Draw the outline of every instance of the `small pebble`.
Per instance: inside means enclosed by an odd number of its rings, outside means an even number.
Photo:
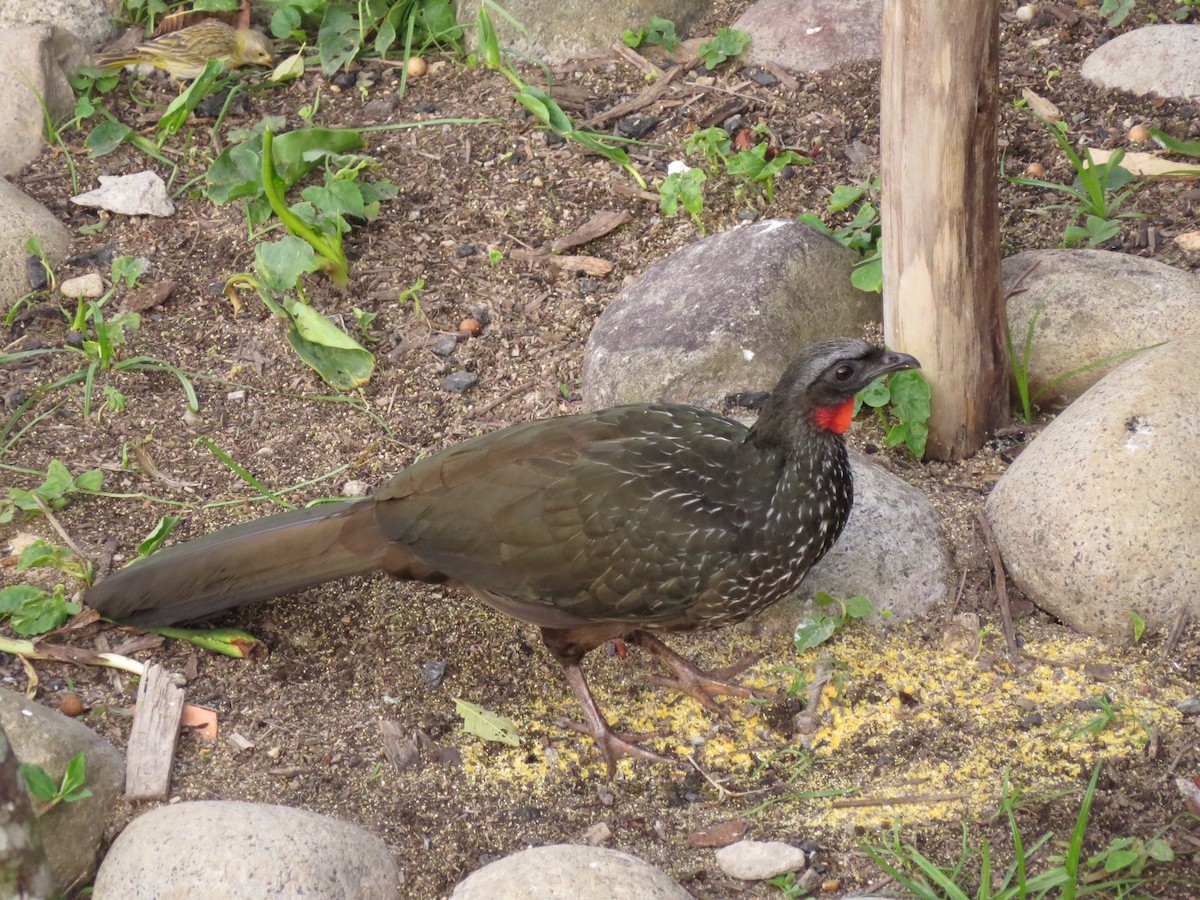
[[[1188,697],[1176,704],[1176,709],[1184,715],[1195,715],[1200,714],[1200,698],[1194,697]]]
[[[446,376],[441,382],[441,388],[449,392],[456,393],[463,393],[475,385],[478,381],[478,375],[472,372],[463,371],[459,371]]]
[[[469,244],[464,244],[457,247],[455,253],[456,257],[463,258],[477,254],[477,248]]]
[[[454,352],[458,344],[458,339],[454,336],[446,336],[439,339],[432,345],[431,349],[434,354],[443,358],[451,356]]]
[[[411,78],[417,78],[426,74],[427,70],[427,64],[424,58],[419,56],[414,56],[409,58],[406,68],[407,75]]]
[[[777,84],[777,78],[769,72],[764,71],[760,71],[751,76],[751,79],[757,84],[761,86],[772,86]]]
[[[40,258],[36,256],[29,256],[26,261],[26,269],[27,279],[31,290],[37,291],[46,288],[48,284],[47,274],[45,268],[42,264]]]
[[[368,495],[370,488],[367,482],[360,480],[349,480],[343,486],[342,491],[342,495],[346,497],[364,497]]]
[[[194,427],[203,423],[203,419],[196,413],[189,409],[184,411],[183,415],[181,417],[182,422],[189,427]]]
[[[1026,167],[1025,174],[1032,178],[1043,178],[1046,174],[1045,166],[1039,162],[1032,162]]]
[[[487,307],[483,305],[476,305],[469,308],[469,317],[476,319],[481,325],[485,327],[489,325],[491,321],[489,312]]]
[[[245,400],[246,394],[245,390],[240,389],[227,393],[227,400],[234,401],[240,401]]]
[[[430,687],[436,687],[441,684],[445,673],[446,663],[441,660],[429,660],[424,665],[420,679],[422,683]]]
[[[70,299],[89,298],[97,298],[103,295],[104,291],[103,280],[99,274],[94,272],[72,278],[62,282],[59,289],[62,295]]]
[[[482,331],[482,325],[479,320],[472,318],[464,318],[460,323],[458,328],[459,332],[473,337],[479,335]]]
[[[4,406],[9,409],[15,409],[25,403],[29,397],[28,393],[24,389],[18,388],[13,388],[4,393],[3,398]]]
[[[1145,124],[1136,124],[1129,129],[1128,137],[1131,142],[1140,143],[1147,142],[1151,137],[1149,129]]]
[[[1037,6],[1030,4],[1019,6],[1015,14],[1018,21],[1027,23],[1032,21],[1037,11]]]

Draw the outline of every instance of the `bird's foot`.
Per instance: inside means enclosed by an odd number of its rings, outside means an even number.
[[[727,668],[706,672],[673,651],[655,637],[645,632],[637,632],[632,638],[642,647],[657,657],[674,673],[674,677],[651,675],[648,679],[654,684],[674,689],[693,697],[706,708],[725,718],[726,713],[714,698],[720,695],[738,696],[747,699],[769,699],[767,694],[744,686],[732,680],[756,662],[758,658],[752,655]]]
[[[647,732],[614,732],[606,723],[596,728],[587,723],[561,719],[558,723],[579,733],[592,737],[605,760],[607,768],[607,778],[611,781],[615,774],[617,761],[622,755],[651,762],[679,766],[681,761],[656,753],[640,745],[642,741],[669,736],[669,732],[662,730]]]

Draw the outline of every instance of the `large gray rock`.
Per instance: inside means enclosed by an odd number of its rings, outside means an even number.
[[[883,0],[757,0],[732,26],[750,33],[752,43],[742,59],[753,64],[776,63],[786,68],[801,71],[822,71],[839,64],[867,60],[877,60],[881,58]]]
[[[33,25],[53,25],[71,32],[89,47],[94,49],[114,35],[118,29],[115,13],[118,5],[109,0],[19,0],[0,0],[0,28]]]
[[[501,45],[551,64],[608,51],[626,29],[636,31],[645,26],[652,15],[672,20],[682,34],[711,8],[711,0],[622,0],[598,4],[592,0],[508,0],[502,6],[524,29],[517,30],[503,17],[493,12],[490,17]],[[479,5],[475,0],[455,0],[458,21],[467,27],[468,44],[477,49],[476,23]]]
[[[37,157],[45,145],[46,113],[55,124],[68,118],[74,110],[75,96],[68,80],[86,59],[87,51],[78,39],[68,31],[47,25],[0,29],[0,81],[9,87],[0,93],[0,122],[6,123],[0,130],[0,176],[11,177],[20,171],[24,165]]]
[[[231,801],[197,801],[158,807],[130,822],[110,848],[94,884],[94,900],[135,900],[139,898],[229,900],[236,898],[303,897],[313,900],[378,900],[399,897],[397,865],[382,840],[356,826],[308,811],[289,807]]]
[[[1136,611],[1151,627],[1166,624],[1180,608],[1200,615],[1200,421],[1195,400],[1200,394],[1200,336],[1188,336],[1135,357],[1077,399],[1026,448],[992,490],[985,509],[1011,577],[1031,600],[1082,633],[1114,635],[1129,632],[1129,611]]]
[[[1200,333],[1200,276],[1158,262],[1107,250],[1028,250],[1005,259],[1001,266],[1006,289],[1012,291],[1020,278],[1021,292],[1012,294],[1007,301],[1008,320],[1016,353],[1020,356],[1032,317],[1040,309],[1032,341],[1028,371],[1032,395],[1041,391],[1061,375],[1123,352],[1149,346],[1180,334]],[[1071,401],[1120,365],[1122,359],[1069,378],[1044,393],[1038,402],[1044,405]]]
[[[478,870],[459,883],[451,896],[452,900],[497,900],[501,898],[520,898],[524,900],[689,900],[690,894],[660,870],[629,854],[597,847],[565,844],[530,848],[492,863]]]
[[[854,289],[848,277],[859,256],[811,227],[789,220],[775,219],[717,234],[676,252],[650,267],[604,311],[590,334],[583,364],[583,401],[589,409],[630,402],[669,401],[718,406],[729,393],[770,389],[798,351],[811,342],[836,336],[857,336],[881,315],[879,296]]]
[[[59,890],[65,893],[86,883],[96,871],[97,856],[106,826],[124,788],[125,763],[122,755],[105,740],[80,723],[11,691],[0,689],[0,726],[6,734],[19,762],[40,766],[56,783],[60,783],[68,762],[81,751],[86,755],[86,787],[92,791],[92,796],[72,803],[60,803],[41,817],[39,827],[50,869]]]
[[[855,495],[851,516],[839,540],[805,578],[797,592],[748,622],[746,628],[770,635],[791,635],[797,623],[813,611],[812,597],[820,590],[842,600],[861,594],[867,596],[879,611],[889,610],[893,616],[879,621],[890,623],[921,615],[950,598],[953,582],[953,557],[942,530],[938,513],[924,493],[858,453],[850,453]]]
[[[36,236],[51,266],[55,266],[65,258],[70,239],[66,228],[41,205],[4,179],[0,179],[0,308],[5,309],[30,290],[27,265],[29,254],[25,247],[30,236]]]
[[[1128,91],[1138,95],[1153,94],[1166,98],[1200,98],[1200,25],[1153,25],[1139,28],[1122,34],[1093,51],[1084,62],[1081,71],[1084,77],[1103,87]]]

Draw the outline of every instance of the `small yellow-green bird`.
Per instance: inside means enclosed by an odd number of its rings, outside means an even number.
[[[115,71],[129,65],[147,65],[165,70],[174,78],[191,79],[201,74],[209,60],[223,60],[228,68],[237,68],[246,65],[271,65],[274,61],[273,49],[268,38],[260,32],[247,28],[237,28],[215,19],[207,19],[196,24],[164,34],[129,50],[104,53],[96,58],[96,67],[103,71]]]

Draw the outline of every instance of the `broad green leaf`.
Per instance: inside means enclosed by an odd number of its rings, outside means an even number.
[[[11,614],[27,602],[48,595],[46,591],[30,585],[16,585],[0,589],[0,614]]]
[[[891,397],[890,391],[884,382],[884,378],[878,378],[857,395],[861,399],[863,404],[873,408],[877,408],[886,406]]]
[[[42,485],[34,490],[42,499],[48,501],[60,498],[74,486],[74,480],[66,466],[60,461],[56,459],[51,461],[47,469],[47,476]]]
[[[96,492],[100,490],[103,484],[104,472],[98,468],[84,472],[74,478],[74,488],[81,490]]]
[[[160,548],[162,544],[178,525],[181,519],[177,516],[168,515],[161,518],[151,532],[138,546],[136,558],[140,559],[148,556]]]
[[[286,305],[294,327],[288,331],[287,337],[297,354],[329,384],[341,390],[351,390],[369,381],[374,367],[374,356],[333,323],[307,304],[292,301]]]
[[[840,617],[818,614],[800,622],[794,633],[795,646],[798,653],[803,653],[824,643],[836,634],[841,624]]]
[[[501,743],[516,747],[520,746],[519,732],[509,719],[475,704],[458,698],[453,698],[458,713],[463,720],[464,730],[486,741]]]
[[[33,797],[44,804],[54,800],[58,793],[58,786],[48,774],[41,767],[34,764],[20,763],[19,771]]]
[[[86,785],[86,761],[84,752],[80,752],[68,762],[63,778],[61,787],[64,797],[74,794]]]
[[[359,23],[354,7],[348,4],[331,4],[325,7],[325,13],[318,34],[317,45],[322,71],[327,75],[331,75],[354,59],[361,48]]]
[[[116,149],[133,134],[133,130],[128,126],[116,120],[107,119],[95,127],[85,140],[84,145],[88,150],[91,158],[103,157]]]
[[[274,242],[257,244],[255,248],[255,270],[267,290],[276,297],[293,289],[302,274],[315,271],[318,267],[313,248],[301,238],[289,234]]]
[[[853,618],[860,619],[874,615],[876,611],[872,602],[864,595],[857,595],[846,601],[846,611],[847,615]]]

